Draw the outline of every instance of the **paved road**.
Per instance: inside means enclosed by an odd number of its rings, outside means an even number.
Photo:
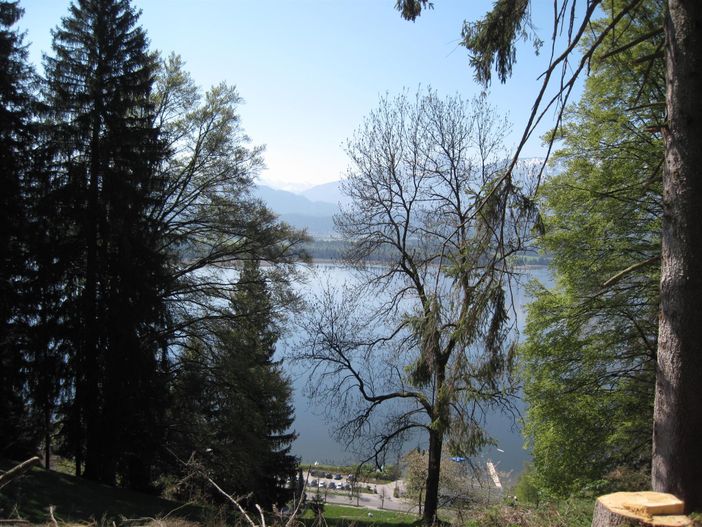
[[[308,485],[306,492],[309,500],[315,495],[318,488],[320,494],[328,502],[337,504],[354,505],[375,509],[382,509],[406,512],[412,512],[416,514],[418,509],[417,505],[402,498],[394,498],[395,488],[399,489],[400,493],[404,493],[404,480],[399,480],[383,484],[372,484],[360,483],[364,486],[368,485],[376,490],[376,493],[363,492],[356,496],[351,496],[351,491],[345,490],[328,489],[329,485],[332,481],[336,485],[350,483],[345,476],[338,480],[326,478],[315,478],[305,473],[308,482],[317,481],[317,488]],[[319,487],[319,484],[324,484],[324,487]]]
[[[381,494],[362,493],[358,496],[351,497],[348,493],[346,495],[331,493],[327,493],[326,497],[326,501],[330,503],[359,506],[374,509],[378,509],[391,510],[417,514],[417,505],[413,504],[402,498],[394,498],[391,493],[383,498]]]

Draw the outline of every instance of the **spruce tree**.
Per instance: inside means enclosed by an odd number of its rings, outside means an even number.
[[[236,370],[240,362],[236,360],[237,356],[243,358],[243,364],[248,367],[248,374],[243,375],[244,387],[249,393],[242,393],[256,403],[255,411],[257,428],[252,437],[252,447],[258,446],[260,454],[251,474],[250,489],[258,503],[267,506],[284,503],[291,495],[284,482],[294,481],[298,460],[290,454],[291,444],[297,436],[291,429],[294,419],[293,408],[291,402],[292,392],[289,380],[285,377],[280,363],[274,360],[275,346],[281,332],[276,322],[276,312],[258,262],[251,260],[245,262],[238,284],[240,289],[232,298],[231,307],[235,315],[235,324],[221,335],[221,346],[234,352],[226,356],[223,366],[231,370]]]
[[[31,141],[29,126],[31,94],[29,84],[33,75],[26,61],[26,51],[20,34],[13,28],[23,13],[16,2],[2,1],[0,5],[0,456],[18,459],[34,452],[37,445],[37,436],[28,402],[27,358],[23,350],[22,323],[24,308],[23,286],[26,280],[26,246],[24,242],[27,226],[23,192],[28,164],[27,154]]]
[[[213,479],[227,491],[239,495],[252,494],[251,501],[269,509],[272,504],[281,504],[291,497],[291,490],[284,484],[295,479],[297,459],[290,454],[291,443],[297,437],[290,429],[293,419],[290,383],[273,357],[279,333],[277,315],[262,273],[255,261],[247,261],[238,280],[238,290],[232,297],[229,307],[212,326],[209,340],[191,341],[190,349],[183,354],[175,385],[172,433],[168,445],[184,459],[196,451]]]
[[[58,149],[56,160],[67,200],[60,212],[68,227],[66,235],[75,239],[76,252],[68,255],[74,273],[65,280],[74,286],[70,296],[75,306],[71,358],[75,399],[67,414],[65,434],[75,454],[77,473],[85,461],[84,476],[111,484],[119,479],[131,487],[147,487],[159,437],[164,388],[165,343],[158,337],[165,322],[165,309],[162,301],[165,278],[163,255],[158,251],[160,226],[155,213],[162,201],[162,184],[155,169],[165,154],[154,124],[154,110],[150,97],[157,65],[143,30],[137,25],[138,15],[127,0],[77,0],[53,35],[53,56],[45,58],[47,84],[46,100],[52,125],[51,136]]]

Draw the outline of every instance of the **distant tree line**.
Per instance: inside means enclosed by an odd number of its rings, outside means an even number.
[[[289,382],[272,356],[286,308],[297,302],[289,286],[295,275],[293,262],[302,258],[305,236],[283,224],[250,193],[255,175],[262,166],[262,148],[250,145],[236,113],[240,99],[235,89],[223,84],[201,93],[175,55],[164,59],[150,49],[136,12],[128,0],[76,0],[53,33],[52,51],[45,56],[41,77],[28,63],[26,47],[15,26],[23,13],[17,2],[0,1],[0,350],[0,456],[17,460],[41,451],[49,468],[54,452],[74,460],[76,474],[95,481],[143,490],[156,488],[156,481],[177,481],[187,469],[183,462],[195,456],[229,492],[254,492],[256,502],[267,505],[283,500],[283,483],[295,474],[296,459],[290,455],[292,413]]]
[[[314,239],[307,242],[303,245],[306,255],[314,260],[333,261],[337,261],[343,263],[346,254],[353,249],[353,242],[348,240],[336,239],[329,240],[321,239]],[[551,257],[546,253],[542,253],[534,251],[520,251],[511,257],[512,263],[518,266],[544,266],[549,264]],[[392,260],[392,253],[384,248],[376,248],[372,254],[365,257],[366,261],[371,262],[386,263]]]

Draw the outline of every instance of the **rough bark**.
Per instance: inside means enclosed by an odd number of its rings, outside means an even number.
[[[430,430],[429,435],[428,458],[427,478],[425,487],[426,491],[424,503],[424,507],[423,520],[426,525],[432,525],[435,521],[438,508],[438,498],[441,458],[443,439],[443,435],[440,431]]]
[[[702,443],[702,384],[702,353],[700,349],[702,342],[702,222],[699,217],[702,200],[702,178],[699,173],[702,162],[702,18],[702,3],[698,0],[670,0],[665,24],[666,38],[667,111],[668,123],[664,133],[666,145],[664,177],[661,288],[661,304],[653,437],[652,483],[654,490],[672,493],[684,501],[688,510],[702,510],[702,458],[699,454],[699,447]]]
[[[98,381],[99,377],[98,366],[99,349],[97,331],[98,318],[97,313],[98,242],[99,206],[99,176],[100,166],[99,147],[99,136],[100,120],[98,107],[94,112],[90,153],[91,157],[86,220],[86,284],[84,294],[84,335],[83,359],[85,363],[85,388],[84,392],[86,441],[86,452],[84,477],[98,482],[101,478],[100,462],[102,445],[100,440],[98,399],[99,395]]]

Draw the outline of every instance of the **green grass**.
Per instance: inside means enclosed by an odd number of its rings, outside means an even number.
[[[35,468],[28,473],[7,485],[0,492],[0,518],[19,517],[34,523],[45,523],[49,520],[48,509],[50,505],[55,506],[55,516],[60,521],[72,523],[115,518],[162,517],[172,511],[172,516],[194,520],[199,520],[206,512],[200,507],[182,504],[146,494],[142,494],[91,482],[63,473]],[[14,464],[0,460],[0,470],[6,470]]]
[[[594,500],[590,499],[573,498],[555,503],[544,503],[537,506],[511,506],[499,505],[468,511],[460,516],[456,523],[466,527],[510,527],[514,526],[525,527],[591,527],[594,504]]]
[[[393,511],[379,510],[371,510],[364,508],[331,504],[327,503],[324,509],[324,517],[327,524],[331,527],[339,527],[353,525],[361,527],[366,526],[382,527],[413,526],[421,524],[421,520],[416,516]],[[302,520],[306,525],[311,526],[314,522],[314,514],[309,510],[303,515]],[[369,512],[373,515],[369,516]]]

